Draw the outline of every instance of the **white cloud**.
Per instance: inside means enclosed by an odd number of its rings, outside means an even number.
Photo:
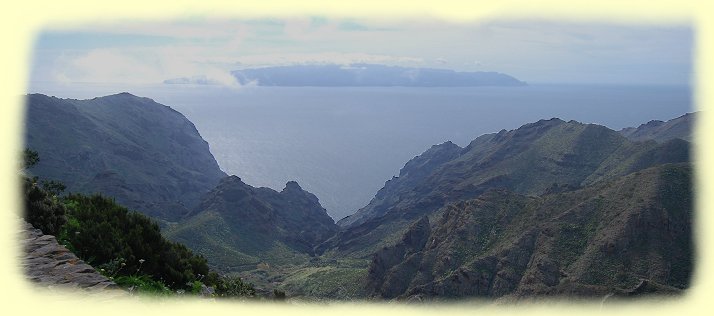
[[[271,54],[240,56],[236,58],[243,68],[282,65],[305,64],[332,64],[347,65],[357,63],[372,63],[395,64],[410,64],[415,65],[423,63],[423,59],[417,57],[384,55],[378,54],[356,53],[324,52],[322,53],[299,53]]]
[[[245,21],[200,19],[190,21],[147,23],[116,23],[68,30],[75,35],[87,30],[89,37],[71,36],[79,42],[57,46],[57,39],[48,34],[47,43],[35,58],[42,63],[33,73],[33,80],[53,80],[59,82],[111,82],[154,83],[173,78],[201,76],[226,85],[236,85],[229,71],[241,68],[297,64],[333,64],[374,63],[419,67],[453,67],[459,71],[479,70],[504,72],[530,82],[585,82],[612,81],[612,73],[617,72],[621,82],[681,81],[687,78],[691,63],[691,30],[685,27],[665,28],[538,21],[496,21],[473,24],[453,24],[427,20],[411,21],[357,21],[368,26],[367,30],[345,31],[339,19],[292,19]],[[647,70],[665,68],[677,73],[678,77],[666,77]],[[101,38],[101,34],[123,34],[116,43],[109,43]],[[166,36],[169,40],[153,41],[145,35]]]
[[[108,49],[96,49],[69,61],[65,67],[69,67],[68,71],[62,75],[68,80],[73,81],[96,82],[122,82],[147,83],[154,82],[161,74],[154,63],[147,59]]]
[[[179,77],[203,76],[208,80],[228,86],[235,86],[240,85],[230,73],[230,69],[217,64],[198,60],[201,55],[201,49],[171,47],[151,50],[147,49],[98,49],[92,50],[83,55],[62,58],[56,68],[54,79],[61,83],[83,82],[102,83],[126,83],[137,84],[160,83],[164,80]]]

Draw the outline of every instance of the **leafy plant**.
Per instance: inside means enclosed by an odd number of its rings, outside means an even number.
[[[56,197],[51,195],[45,190],[38,186],[36,178],[24,178],[24,188],[25,220],[34,227],[41,230],[44,234],[53,235],[57,235],[60,231],[61,227],[67,222],[65,216],[66,210],[64,206]]]
[[[256,292],[252,284],[246,283],[239,277],[235,276],[225,276],[220,278],[215,288],[217,296],[222,297],[241,297],[245,296],[250,297],[255,296]]]
[[[23,167],[26,169],[30,168],[35,165],[40,161],[38,152],[28,149],[24,149],[23,154]]]
[[[113,270],[120,276],[144,274],[156,280],[160,280],[172,289],[190,289],[190,284],[197,279],[197,275],[207,275],[208,267],[205,258],[195,255],[183,245],[171,242],[163,238],[157,224],[144,215],[130,211],[109,198],[99,195],[71,194],[64,198],[64,204],[67,208],[69,220],[60,233],[60,241],[71,247],[75,254],[92,265],[113,267],[117,258],[123,258],[124,268]]]
[[[52,180],[48,180],[50,181],[43,181],[41,182],[42,186],[43,189],[53,196],[59,196],[66,188],[66,186],[62,183],[58,181]]]

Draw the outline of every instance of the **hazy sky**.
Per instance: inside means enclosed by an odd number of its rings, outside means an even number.
[[[129,22],[78,27],[48,29],[38,34],[33,57],[32,81],[53,84],[84,83],[160,83],[167,78],[203,76],[226,85],[238,85],[228,72],[240,68],[301,63],[334,63],[345,64],[361,62],[418,67],[446,68],[462,71],[495,71],[505,73],[530,83],[615,83],[638,84],[689,84],[692,70],[693,29],[685,25],[636,25],[564,22],[537,20],[516,20],[484,21],[466,24],[429,20],[404,20],[396,21],[311,17],[301,18],[245,20],[218,20],[195,18],[169,22]]]

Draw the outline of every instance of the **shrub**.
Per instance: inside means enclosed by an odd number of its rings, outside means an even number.
[[[64,226],[59,239],[79,257],[94,266],[107,265],[118,260],[124,262],[125,266],[116,270],[118,276],[146,274],[155,280],[160,280],[172,289],[190,289],[192,282],[196,280],[198,275],[205,275],[209,272],[206,259],[195,255],[183,245],[171,242],[163,238],[157,224],[144,215],[131,211],[116,203],[111,199],[97,194],[89,196],[78,194],[71,194],[64,198],[68,213],[69,223]]]
[[[225,276],[220,278],[218,283],[215,287],[216,295],[220,297],[241,297],[246,296],[250,297],[255,296],[255,290],[252,284],[246,283],[239,277],[235,276]]]
[[[277,289],[274,289],[273,291],[274,299],[277,300],[284,300],[286,299],[286,295],[284,291],[281,291]]]
[[[23,167],[26,169],[31,167],[38,163],[40,159],[39,158],[39,154],[35,151],[28,149],[24,149],[23,154]]]
[[[57,197],[52,195],[37,185],[37,178],[24,178],[24,188],[25,220],[34,227],[41,230],[44,234],[55,235],[59,234],[61,227],[65,224],[66,220],[65,216],[66,210],[63,204],[59,201]]]

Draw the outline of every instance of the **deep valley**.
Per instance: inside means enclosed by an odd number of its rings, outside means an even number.
[[[203,271],[201,278],[190,275],[175,278],[200,283],[206,277],[200,259],[218,275],[236,276],[255,287],[254,296],[278,296],[280,292],[292,299],[321,300],[432,300],[466,298],[521,299],[546,296],[597,298],[614,295],[623,297],[647,294],[676,295],[688,290],[695,263],[692,229],[694,209],[692,179],[696,171],[690,158],[695,112],[665,121],[653,121],[617,131],[600,125],[550,118],[478,136],[463,148],[451,142],[438,143],[405,163],[398,175],[387,181],[368,203],[349,216],[334,222],[316,196],[291,180],[280,191],[252,185],[222,171],[194,124],[171,107],[126,92],[87,100],[62,99],[38,94],[27,95],[26,148],[37,153],[39,160],[25,171],[29,177],[62,182],[68,193],[91,194],[98,193],[131,210],[147,216],[166,239],[175,245],[188,272]],[[97,267],[125,258],[86,257],[80,258]],[[75,196],[69,208],[82,206],[85,200]],[[65,194],[57,191],[56,202]]]

